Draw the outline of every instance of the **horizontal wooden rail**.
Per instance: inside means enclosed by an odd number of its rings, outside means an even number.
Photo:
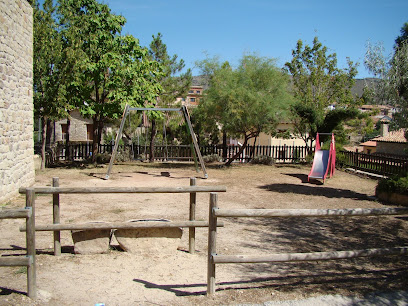
[[[145,222],[130,222],[96,223],[74,224],[60,224],[38,225],[35,226],[35,231],[49,231],[72,230],[91,230],[114,229],[125,229],[148,228],[159,228],[192,227],[208,227],[208,221],[193,221],[171,222],[159,222],[155,221],[149,222]],[[225,223],[218,222],[216,227],[223,227]],[[20,230],[22,232],[26,231],[26,227],[21,225]]]
[[[32,213],[32,209],[28,207],[21,209],[4,209],[0,210],[0,219],[8,219],[23,218],[27,218],[31,217]]]
[[[213,263],[217,264],[228,263],[256,263],[279,262],[317,261],[340,259],[346,259],[360,257],[368,257],[388,255],[403,255],[408,254],[408,247],[397,247],[393,248],[369,249],[358,250],[340,251],[321,252],[303,253],[287,253],[264,255],[213,255],[212,257]]]
[[[33,257],[31,256],[27,256],[23,257],[0,257],[0,266],[28,266],[32,265],[33,261]]]
[[[215,293],[215,286],[216,264],[245,263],[287,262],[310,261],[335,260],[363,257],[394,255],[408,255],[408,246],[399,247],[356,250],[334,251],[303,253],[287,253],[263,255],[219,255],[216,250],[217,228],[212,225],[218,222],[218,217],[265,217],[269,218],[280,217],[303,218],[308,217],[342,217],[365,216],[396,215],[408,215],[408,207],[400,208],[363,208],[341,209],[232,209],[219,209],[217,205],[217,200],[216,195],[211,194],[210,200],[209,217],[208,248],[207,285],[207,294],[211,295]]]
[[[33,187],[36,194],[81,194],[104,193],[179,193],[208,192],[226,192],[226,186],[188,186],[186,187]],[[22,194],[26,193],[26,188],[20,188],[19,191]]]
[[[345,209],[235,209],[231,210],[214,208],[213,212],[215,217],[264,217],[268,218],[275,217],[291,217],[295,218],[308,217],[337,217],[342,216],[346,217],[361,216],[395,215],[403,215],[408,214],[408,207],[404,208],[377,208],[365,209],[361,208]]]

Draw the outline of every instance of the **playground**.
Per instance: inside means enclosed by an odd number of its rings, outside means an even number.
[[[86,255],[76,254],[70,231],[61,231],[62,254],[54,257],[52,232],[36,232],[37,266],[37,301],[32,301],[26,295],[26,273],[21,267],[0,267],[0,305],[94,305],[101,302],[107,305],[199,305],[244,304],[307,298],[328,294],[358,297],[374,292],[396,292],[407,289],[408,256],[396,256],[290,263],[234,264],[217,266],[216,293],[206,297],[208,231],[205,227],[196,229],[195,254],[189,254],[189,228],[184,228],[182,237],[173,251],[147,250],[136,253],[124,252],[113,238],[107,254]],[[207,166],[208,178],[204,180],[191,164],[177,163],[134,163],[115,165],[108,181],[104,179],[107,169],[84,166],[76,169],[54,168],[37,173],[35,186],[52,186],[53,177],[59,177],[59,187],[171,187],[190,186],[190,177],[197,177],[196,186],[225,186],[227,191],[218,193],[218,206],[225,209],[299,209],[380,208],[391,207],[374,200],[376,181],[339,171],[324,183],[318,180],[307,181],[311,166],[284,165],[268,166],[241,164],[226,168]],[[408,235],[406,217],[385,217],[319,218],[299,219],[219,218],[225,226],[218,228],[217,252],[224,254],[263,254],[293,252],[310,252],[392,247],[408,245]],[[94,221],[121,222],[136,219],[163,219],[178,221],[189,220],[189,194],[150,193],[146,194],[115,194],[60,194],[60,223],[71,224]],[[18,219],[0,220],[0,247],[2,256],[25,254],[25,233],[18,231],[24,221]],[[52,223],[52,195],[36,195],[36,225]],[[209,193],[197,193],[196,221],[209,220]],[[25,195],[21,196],[7,204],[7,208],[21,208],[25,206]]]

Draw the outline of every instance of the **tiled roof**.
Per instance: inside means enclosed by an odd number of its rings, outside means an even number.
[[[408,142],[406,138],[405,137],[405,129],[401,129],[399,130],[390,132],[387,136],[382,137],[382,136],[372,139],[373,141],[390,142],[404,143]]]
[[[366,142],[359,144],[362,146],[368,146],[375,147],[376,145],[376,141],[375,141],[369,140],[371,141],[366,141]]]
[[[361,146],[345,146],[344,149],[345,151],[352,152],[361,152],[363,151],[363,147]]]

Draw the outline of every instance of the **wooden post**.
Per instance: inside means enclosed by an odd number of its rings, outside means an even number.
[[[207,281],[207,295],[211,295],[215,293],[215,264],[212,256],[216,254],[216,242],[217,222],[217,218],[214,214],[214,211],[217,207],[217,200],[218,196],[217,193],[210,193],[209,221],[208,242],[208,258]]]
[[[189,220],[191,221],[195,221],[196,207],[196,193],[191,191],[190,196],[190,203]],[[189,253],[194,255],[195,251],[195,227],[191,227],[190,229],[189,227]],[[196,178],[190,178],[190,186],[195,186],[196,184]]]
[[[60,210],[59,193],[55,193],[57,194],[53,194],[53,224],[59,224],[60,222]],[[60,231],[54,231],[53,235],[54,241],[54,255],[56,256],[60,256],[61,254],[61,240]],[[59,187],[59,178],[54,176],[53,181],[53,187]]]
[[[30,264],[27,267],[27,290],[29,298],[36,299],[36,267],[35,252],[36,254],[35,245],[35,192],[33,188],[28,188],[26,194],[26,207],[31,208],[32,211],[30,216],[26,220],[26,225],[27,229],[26,236],[26,241],[27,255],[31,260]]]

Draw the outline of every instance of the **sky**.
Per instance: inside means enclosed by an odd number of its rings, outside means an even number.
[[[197,61],[205,59],[207,55],[211,57],[218,56],[221,61],[229,61],[233,66],[238,64],[243,55],[249,53],[268,58],[276,58],[278,67],[283,67],[286,62],[292,60],[292,51],[300,38],[307,45],[313,45],[313,38],[317,36],[320,42],[329,49],[329,53],[337,53],[338,68],[347,68],[347,57],[359,64],[357,78],[373,77],[364,67],[364,58],[367,42],[375,43],[382,42],[385,48],[385,54],[391,54],[396,37],[400,35],[400,30],[404,23],[408,21],[408,0],[402,0],[339,0],[335,1],[327,0],[217,0],[103,0],[111,9],[113,13],[122,15],[128,20],[121,34],[130,34],[139,39],[141,45],[148,47],[153,36],[160,32],[170,55],[176,55],[185,61],[186,67],[193,69],[193,75],[199,75],[200,71],[196,66]]]

